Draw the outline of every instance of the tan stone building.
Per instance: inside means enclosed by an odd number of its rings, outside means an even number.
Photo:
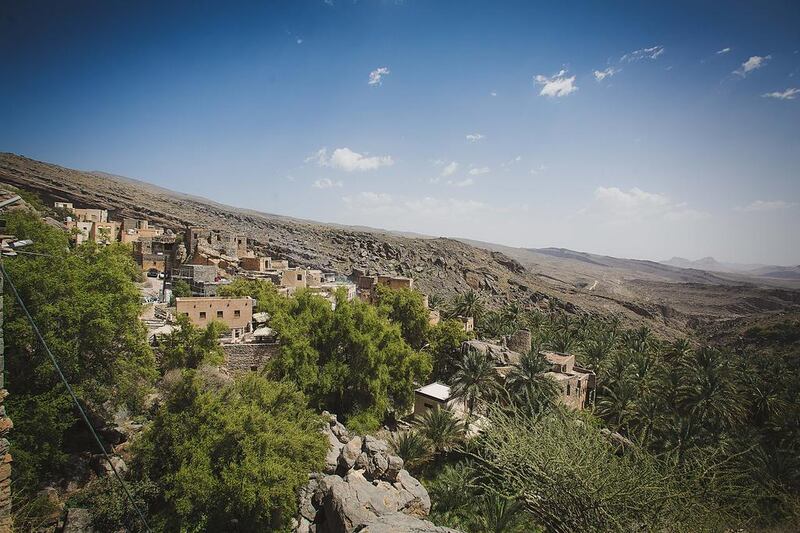
[[[230,329],[232,338],[240,338],[243,334],[251,331],[252,327],[253,308],[255,301],[251,298],[193,297],[177,297],[176,302],[176,311],[179,316],[187,316],[193,324],[199,327],[205,327],[213,321],[220,322]]]
[[[73,208],[73,211],[77,220],[84,222],[108,222],[108,211],[103,209],[77,209]]]
[[[543,374],[557,382],[561,391],[559,398],[562,403],[574,409],[582,409],[593,405],[596,385],[596,379],[593,371],[575,365],[575,355],[544,351],[541,354],[551,366],[550,370]],[[529,352],[531,348],[530,333],[525,330],[521,330],[513,335],[506,341],[500,344],[479,340],[471,340],[463,343],[462,349],[465,353],[470,350],[479,352],[492,360],[496,370],[501,378],[505,379],[521,361],[522,353]],[[511,349],[512,344],[516,350]]]
[[[107,222],[93,222],[92,229],[90,233],[90,239],[99,244],[109,244],[113,242],[118,242],[120,239],[120,226],[119,222],[111,221],[112,222],[105,221]]]
[[[271,257],[244,257],[240,259],[240,266],[245,270],[255,272],[264,272],[273,268]]]
[[[164,234],[164,229],[150,226],[148,220],[129,218],[124,218],[121,225],[120,238],[121,242],[126,243],[130,243],[138,241],[141,238],[148,238]]]

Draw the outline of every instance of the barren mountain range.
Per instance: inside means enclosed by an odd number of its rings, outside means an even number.
[[[78,207],[100,207],[112,211],[111,217],[133,216],[150,219],[153,223],[179,231],[189,226],[205,226],[238,232],[247,236],[255,247],[272,256],[287,258],[294,264],[349,274],[353,268],[412,276],[421,291],[446,297],[471,288],[479,291],[491,306],[514,300],[525,306],[545,307],[553,304],[572,313],[616,314],[627,326],[646,325],[667,338],[686,336],[703,337],[720,328],[730,329],[739,324],[800,314],[800,281],[791,275],[765,276],[761,273],[717,272],[647,261],[614,258],[561,249],[523,249],[461,239],[405,235],[388,231],[321,223],[227,206],[207,199],[171,191],[144,182],[103,173],[74,170],[3,152],[0,156],[0,182],[35,192],[50,206],[54,200],[71,201]]]

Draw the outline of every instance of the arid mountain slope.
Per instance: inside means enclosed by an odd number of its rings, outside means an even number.
[[[488,302],[498,304],[511,299],[525,305],[547,306],[551,299],[570,312],[615,313],[628,325],[647,325],[668,338],[690,334],[699,326],[759,315],[800,310],[800,291],[759,285],[751,280],[671,267],[654,262],[621,260],[562,250],[528,250],[452,239],[403,236],[389,232],[324,224],[227,206],[208,200],[163,189],[146,183],[99,172],[80,172],[11,154],[0,154],[0,181],[36,192],[48,203],[57,200],[71,201],[78,207],[102,207],[113,211],[113,217],[140,216],[176,230],[191,226],[205,226],[235,231],[248,236],[268,254],[289,258],[294,263],[348,274],[355,268],[414,276],[419,290],[448,296],[471,287],[480,291]]]

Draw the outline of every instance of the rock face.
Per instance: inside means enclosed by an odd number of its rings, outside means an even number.
[[[324,474],[312,474],[309,484],[300,492],[300,515],[297,519],[295,529],[297,533],[403,532],[436,533],[454,532],[455,530],[439,527],[426,520],[431,504],[427,489],[403,468],[403,459],[390,453],[388,444],[384,441],[371,436],[350,436],[345,427],[332,415],[326,412],[329,424],[324,429],[330,445]]]

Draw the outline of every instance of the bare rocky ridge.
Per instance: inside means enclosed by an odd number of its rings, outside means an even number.
[[[446,296],[471,288],[479,291],[490,305],[517,300],[521,305],[547,307],[551,302],[571,313],[615,314],[628,326],[646,325],[667,338],[675,338],[718,323],[758,315],[800,311],[800,291],[787,286],[768,285],[751,278],[672,267],[652,262],[624,260],[566,251],[552,252],[521,249],[454,239],[406,236],[384,231],[324,224],[227,206],[205,199],[171,191],[142,182],[98,172],[77,171],[11,154],[0,154],[0,181],[36,192],[49,203],[55,200],[71,201],[78,207],[100,207],[111,210],[114,217],[138,216],[178,231],[189,226],[203,226],[234,231],[247,236],[256,247],[273,256],[288,258],[291,263],[349,274],[353,268],[411,276],[421,291]]]

